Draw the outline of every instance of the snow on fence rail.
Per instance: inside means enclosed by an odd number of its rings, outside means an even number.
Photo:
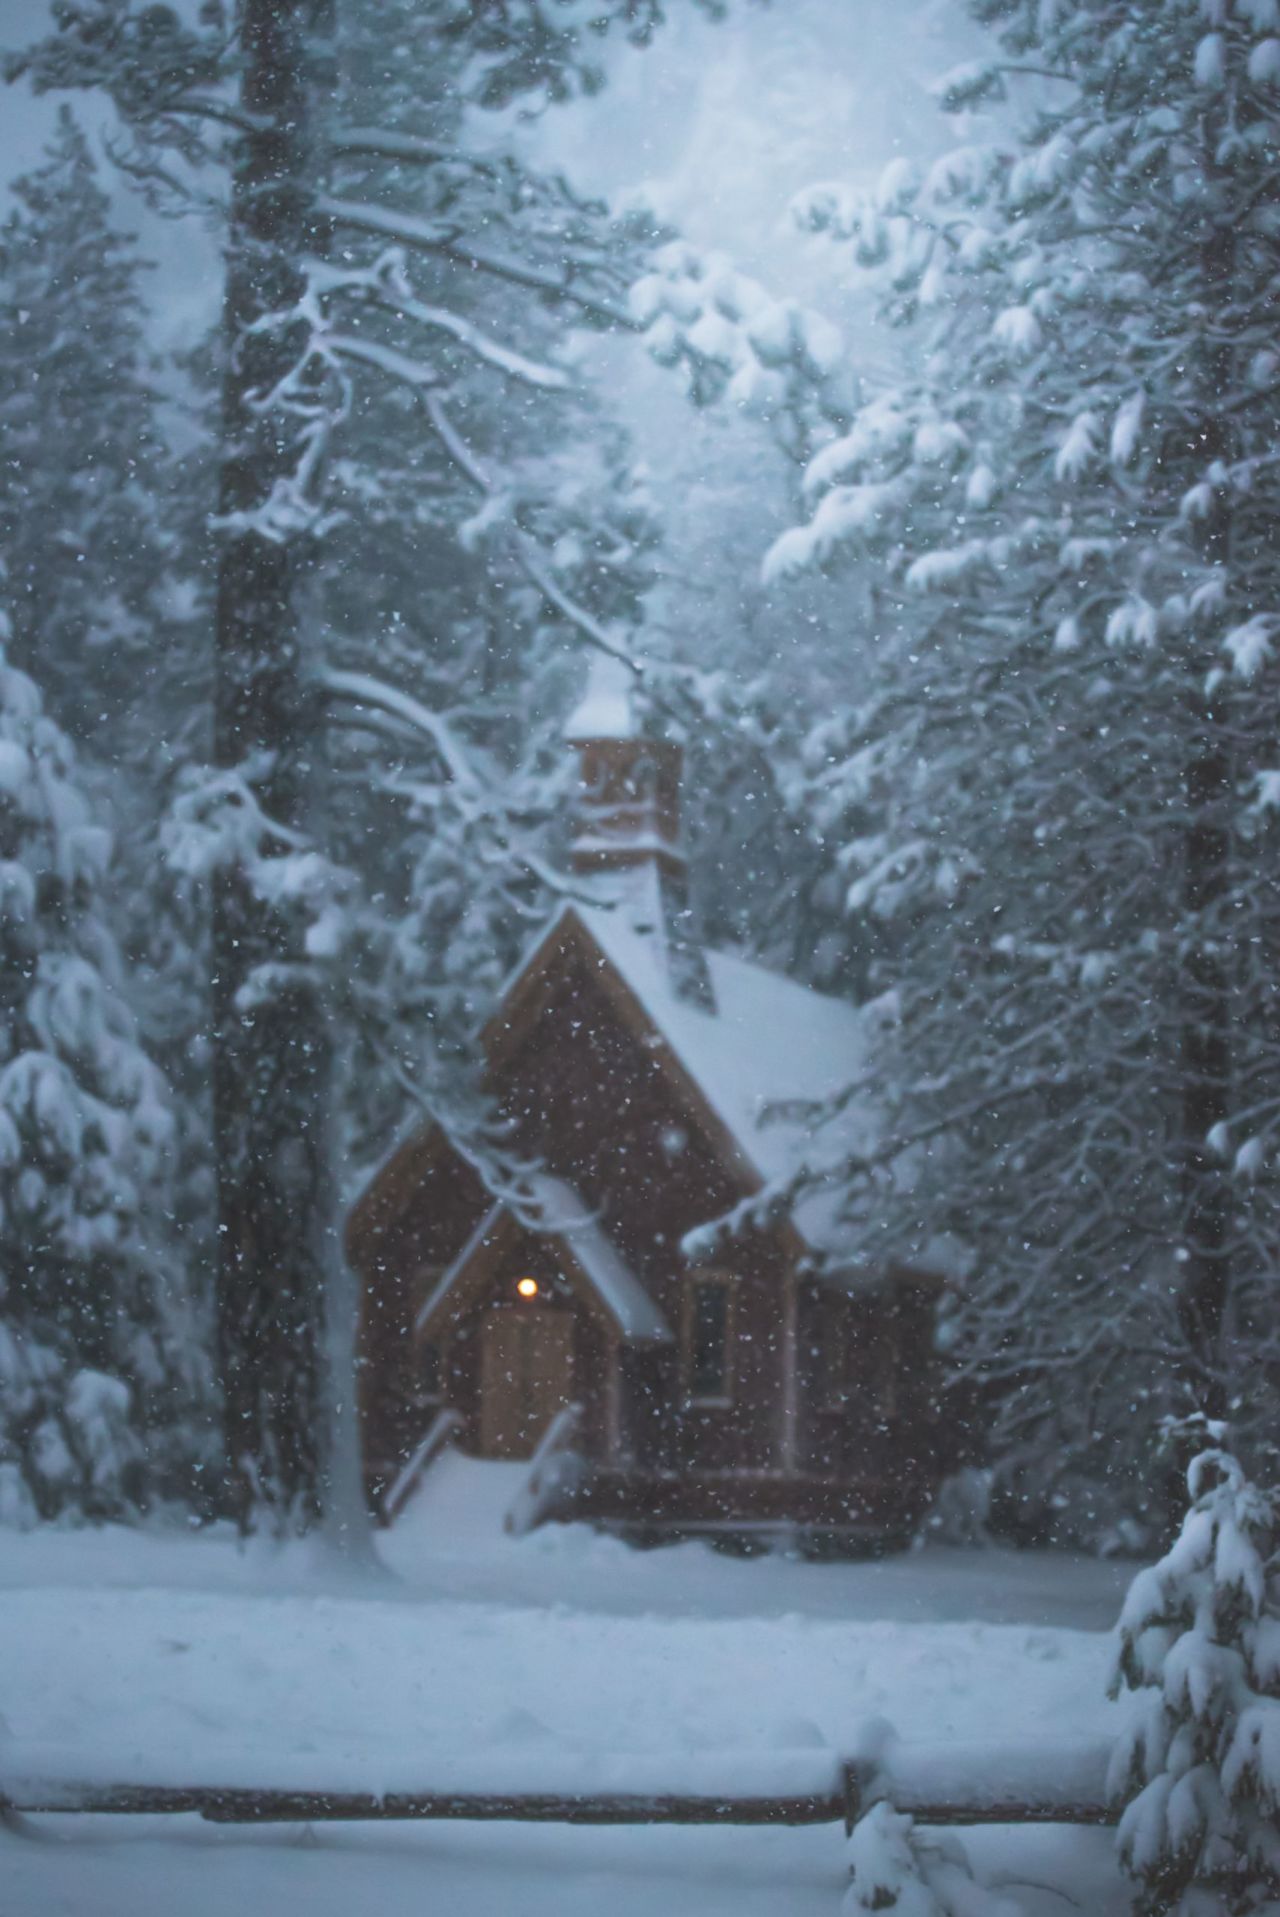
[[[928,1744],[896,1741],[879,1725],[864,1733],[862,1751],[844,1764],[846,1828],[850,1828],[875,1802],[886,1801],[921,1824],[947,1826],[1016,1823],[1112,1824],[1120,1813],[1107,1791],[1110,1740],[1082,1740],[1053,1743],[1011,1740]]]
[[[862,1740],[853,1758],[817,1751],[606,1755],[599,1753],[481,1753],[447,1762],[433,1758],[434,1777],[367,1774],[373,1766],[308,1758],[265,1767],[261,1756],[204,1764],[165,1764],[172,1781],[156,1784],[141,1760],[122,1764],[117,1753],[94,1764],[84,1751],[48,1746],[6,1750],[0,1763],[0,1815],[62,1813],[195,1814],[216,1823],[414,1820],[528,1821],[572,1824],[807,1825],[843,1821],[848,1829],[875,1803],[886,1801],[923,1824],[1051,1823],[1106,1824],[1117,1820],[1106,1790],[1108,1743],[886,1744],[880,1732]],[[364,1773],[357,1789],[349,1780],[356,1769]]]

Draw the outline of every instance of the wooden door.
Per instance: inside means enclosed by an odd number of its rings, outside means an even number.
[[[501,1308],[489,1313],[482,1328],[479,1454],[499,1458],[529,1457],[556,1413],[573,1399],[573,1317],[568,1311],[536,1306],[529,1309]]]

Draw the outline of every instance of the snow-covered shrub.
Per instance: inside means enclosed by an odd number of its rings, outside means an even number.
[[[863,1913],[890,1912],[896,1917],[1017,1917],[1017,1905],[974,1879],[962,1846],[957,1840],[932,1834],[923,1839],[910,1816],[895,1811],[886,1800],[874,1804],[856,1824],[849,1838],[850,1885],[845,1904],[845,1917],[863,1917]]]
[[[930,1537],[943,1543],[962,1546],[987,1544],[991,1541],[992,1475],[990,1470],[974,1466],[963,1466],[942,1480],[926,1521],[926,1531]]]
[[[1188,1469],[1191,1506],[1178,1539],[1162,1560],[1135,1577],[1121,1614],[1113,1695],[1124,1687],[1143,1693],[1135,1718],[1113,1754],[1109,1788],[1126,1805],[1119,1829],[1120,1859],[1138,1884],[1137,1917],[1232,1917],[1273,1908],[1280,1893],[1280,1501],[1248,1480],[1238,1460],[1222,1449],[1208,1449]]]

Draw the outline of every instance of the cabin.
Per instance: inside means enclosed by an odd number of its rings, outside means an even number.
[[[623,685],[603,661],[567,731],[580,770],[571,838],[572,892],[524,955],[482,1037],[486,1086],[527,1169],[502,1179],[436,1124],[417,1127],[378,1170],[352,1210],[347,1249],[360,1281],[360,1413],[368,1491],[376,1508],[443,1411],[451,1411],[460,1447],[479,1458],[528,1459],[551,1440],[572,1450],[572,1514],[638,1542],[699,1535],[748,1548],[778,1540],[817,1552],[888,1547],[910,1539],[940,1477],[933,1325],[938,1277],[925,1269],[870,1269],[843,1244],[839,1208],[819,1179],[777,1216],[749,1201],[799,1173],[869,1140],[875,1116],[859,1103],[816,1127],[815,1110],[856,1077],[873,1013],[807,989],[732,952],[708,949],[693,934],[680,829],[680,748],[639,732]]]

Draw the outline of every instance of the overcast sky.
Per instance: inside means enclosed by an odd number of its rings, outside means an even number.
[[[577,183],[611,195],[645,186],[661,210],[700,244],[724,247],[746,268],[779,288],[819,299],[831,283],[832,259],[791,232],[784,215],[792,193],[819,178],[871,178],[898,150],[934,150],[956,135],[935,107],[928,84],[975,45],[962,0],[778,0],[768,9],[739,1],[727,23],[710,23],[676,1],[668,25],[648,50],[620,52],[604,95],[547,113],[533,129],[479,115],[477,129],[494,142],[514,140],[540,163],[562,166]],[[127,215],[162,268],[156,290],[159,328],[166,340],[188,341],[217,308],[217,262],[210,244],[132,204]],[[36,160],[57,107],[14,88],[4,96],[0,124],[0,188]],[[47,19],[47,0],[0,0],[0,46],[18,45]],[[103,113],[80,98],[76,109],[91,127],[103,128]]]

